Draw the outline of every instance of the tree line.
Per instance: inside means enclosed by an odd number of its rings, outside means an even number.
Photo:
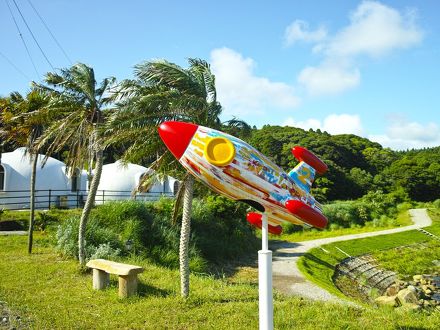
[[[293,168],[297,162],[289,150],[296,145],[306,147],[318,156],[329,166],[329,170],[325,175],[316,179],[313,191],[318,200],[323,202],[337,200],[351,200],[359,198],[370,192],[380,190],[385,193],[397,192],[404,198],[416,201],[433,201],[440,198],[440,147],[403,151],[394,151],[388,148],[383,148],[380,144],[358,136],[349,134],[333,135],[317,130],[304,130],[299,128],[274,126],[267,125],[259,129],[253,128],[249,142],[262,152],[270,157],[287,171]]]

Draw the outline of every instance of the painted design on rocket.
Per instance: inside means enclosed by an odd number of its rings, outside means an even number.
[[[248,198],[252,200],[256,196],[272,204],[274,208],[283,207],[287,200],[294,198],[300,199],[312,207],[315,203],[314,199],[308,198],[302,198],[306,195],[302,190],[307,191],[301,183],[301,181],[295,182],[295,176],[288,176],[281,170],[272,161],[260,154],[257,154],[256,150],[242,141],[224,133],[213,130],[207,130],[200,126],[183,156],[184,165],[189,165],[194,171],[194,166],[198,167],[197,176],[212,188],[219,193],[225,193],[234,199],[246,199],[241,192],[245,192]],[[203,156],[206,145],[210,140],[217,137],[224,137],[229,139],[233,144],[236,149],[236,155],[232,163],[221,168],[214,166],[207,161]],[[290,215],[286,217],[280,216],[286,211],[274,210],[269,210],[275,223],[289,221]],[[302,223],[298,221],[295,223]]]
[[[318,171],[304,161],[308,151],[300,147],[292,152],[300,162],[295,168],[287,174],[272,161],[242,140],[222,132],[201,126],[179,122],[167,122],[164,127],[158,128],[163,140],[185,168],[215,191],[236,200],[253,201],[263,206],[268,216],[269,225],[276,226],[283,222],[289,222],[309,227],[313,226],[324,227],[327,221],[322,214],[322,208],[310,194],[310,188],[316,172],[323,173],[327,167],[319,160],[314,164],[318,166]],[[179,129],[189,127],[189,133],[185,132],[188,145],[184,148],[179,140],[175,151],[170,144],[176,143],[174,139],[167,137],[163,131],[171,131],[175,125]]]

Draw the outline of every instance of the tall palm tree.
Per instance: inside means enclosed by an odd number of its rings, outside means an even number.
[[[28,253],[31,254],[33,245],[33,231],[35,216],[35,192],[37,168],[38,156],[40,149],[37,144],[37,140],[43,132],[46,119],[42,116],[32,116],[32,114],[41,110],[48,104],[48,96],[36,90],[33,90],[27,94],[25,99],[19,92],[10,93],[8,104],[3,110],[2,114],[3,130],[3,135],[5,140],[17,146],[24,146],[27,154],[29,154],[31,163],[30,196],[30,214],[28,234]]]
[[[82,212],[79,229],[79,261],[82,266],[86,261],[85,250],[85,232],[90,212],[94,202],[101,175],[103,163],[103,149],[100,139],[100,129],[105,120],[104,108],[110,101],[109,97],[110,90],[115,81],[113,77],[104,79],[97,88],[94,70],[85,64],[79,63],[67,69],[63,69],[58,73],[48,73],[45,77],[46,85],[35,84],[37,88],[50,94],[50,101],[46,109],[48,116],[53,120],[39,141],[40,146],[47,146],[47,156],[62,149],[67,146],[68,148],[66,164],[67,164],[71,175],[78,168],[82,169],[94,163],[94,173],[85,205]]]
[[[219,118],[222,110],[221,106],[217,99],[217,94],[215,84],[215,77],[206,61],[199,59],[189,59],[189,67],[185,69],[175,64],[163,60],[146,62],[135,66],[135,74],[136,80],[125,80],[120,85],[116,97],[119,102],[118,109],[112,117],[107,131],[113,136],[107,143],[131,143],[123,157],[128,161],[154,160],[153,167],[160,172],[168,171],[176,167],[176,161],[167,150],[158,135],[157,130],[160,123],[169,120],[187,121],[215,128],[221,128],[222,124]],[[177,211],[180,207],[180,203],[183,199],[183,214],[181,226],[180,247],[179,253],[181,281],[181,295],[186,298],[189,294],[189,247],[191,210],[193,195],[193,176],[186,175],[176,198],[173,218],[177,215]],[[226,125],[249,128],[244,122],[235,119],[226,123]]]

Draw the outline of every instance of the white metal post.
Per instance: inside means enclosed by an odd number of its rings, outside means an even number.
[[[259,282],[259,330],[273,330],[273,305],[272,282],[272,252],[268,248],[268,223],[267,216],[264,212],[262,215],[262,250],[258,251]]]

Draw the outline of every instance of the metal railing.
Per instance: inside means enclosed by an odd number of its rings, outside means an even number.
[[[87,197],[88,191],[84,190],[71,191],[67,190],[46,189],[44,190],[35,190],[35,209],[49,209],[53,207],[62,208],[79,208],[83,207]],[[152,201],[157,200],[162,197],[174,197],[173,193],[161,192],[157,192],[139,193],[135,194],[131,191],[103,190],[98,190],[95,199],[95,204],[99,205],[111,201],[133,200]],[[0,191],[0,209],[18,210],[29,209],[30,205],[30,190],[15,190],[13,191]]]

